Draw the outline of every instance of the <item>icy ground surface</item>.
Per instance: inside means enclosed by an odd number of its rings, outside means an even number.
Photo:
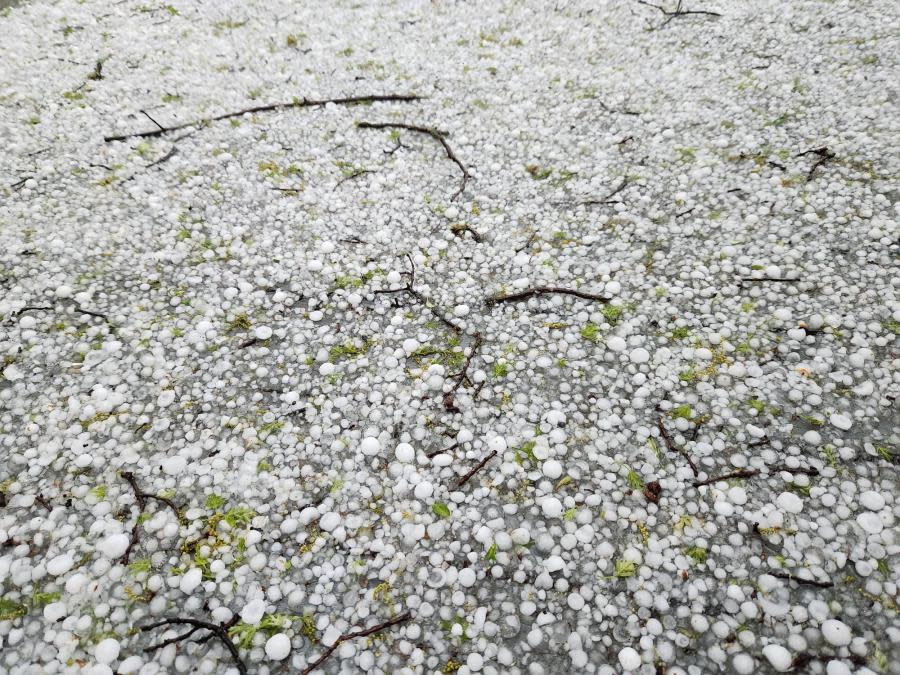
[[[134,2],[61,2],[23,3],[0,14],[0,673],[307,673],[523,673],[900,673],[898,499],[898,176],[900,19],[896,2],[694,1],[682,8],[723,14],[673,14],[634,2]],[[413,94],[423,99],[308,105],[302,100]],[[294,101],[294,106],[188,124],[256,106]]]

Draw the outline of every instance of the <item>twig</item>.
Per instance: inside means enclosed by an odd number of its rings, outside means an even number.
[[[516,302],[536,296],[552,294],[561,294],[607,303],[612,299],[597,295],[577,290],[558,287],[536,287],[527,290],[509,294],[500,294],[488,297],[484,302],[488,305],[492,305],[507,302]]]
[[[177,507],[171,499],[145,492],[141,490],[133,473],[125,471],[119,475],[131,486],[134,493],[137,504],[139,510],[139,514],[145,510],[147,499],[152,499],[166,505],[172,509],[175,514],[178,521],[181,522],[181,515]],[[126,550],[120,559],[120,564],[127,565],[129,561],[131,552],[133,548],[138,542],[139,538],[140,518],[136,518],[133,526],[129,543]]]
[[[347,641],[362,637],[366,637],[384,630],[398,624],[403,623],[411,619],[412,615],[409,610],[399,616],[370,628],[343,634],[330,646],[314,661],[301,672],[300,675],[308,675],[314,671],[337,650],[340,645]]]
[[[739,281],[748,282],[752,282],[759,283],[763,282],[784,283],[797,283],[803,280],[802,279],[796,278],[758,277],[741,277]]]
[[[802,467],[792,468],[782,464],[776,465],[768,465],[766,468],[771,472],[785,472],[797,474],[803,474],[809,476],[819,476],[820,472],[814,468],[806,468]]]
[[[174,145],[167,153],[158,159],[148,164],[145,168],[151,168],[155,166],[159,165],[167,161],[173,157],[177,153],[177,149]]]
[[[621,203],[610,199],[621,192],[628,186],[629,182],[627,177],[622,180],[620,184],[604,197],[598,200],[590,200],[581,202],[582,205],[604,205]]]
[[[738,470],[727,474],[716,476],[702,480],[693,482],[694,487],[698,487],[713,484],[717,482],[723,481],[736,478],[749,478],[757,475],[761,472],[758,470]]]
[[[378,122],[374,123],[362,121],[357,123],[357,127],[371,129],[403,129],[427,135],[438,141],[444,149],[448,158],[458,166],[462,173],[462,179],[459,187],[455,193],[451,196],[451,200],[455,200],[461,195],[465,188],[470,175],[466,167],[460,159],[456,155],[446,139],[447,133],[430,127],[400,123]]]
[[[773,571],[768,571],[767,574],[779,578],[794,581],[802,585],[808,585],[823,588],[830,588],[835,585],[831,582],[823,582],[811,579],[802,578],[788,573]]]
[[[48,512],[52,512],[52,507],[50,503],[42,494],[38,493],[35,497],[35,501],[45,508]]]
[[[329,99],[312,99],[300,98],[287,102],[261,105],[205,118],[198,119],[167,127],[158,124],[160,128],[148,131],[112,135],[104,137],[105,142],[121,141],[131,138],[138,138],[157,137],[169,132],[184,129],[189,127],[206,125],[214,122],[249,114],[278,111],[294,108],[302,108],[322,106],[331,103],[338,105],[351,105],[363,103],[384,102],[392,101],[399,102],[406,102],[420,100],[422,96],[410,94],[386,94],[384,95],[369,95],[345,97],[340,97]]]
[[[455,223],[450,226],[451,233],[458,237],[462,237],[465,232],[469,232],[476,243],[482,243],[483,239],[481,235],[472,227],[465,223]]]
[[[537,237],[537,232],[533,231],[529,237],[523,245],[515,250],[516,253],[519,253],[527,249],[529,249]]]
[[[822,146],[822,147],[811,149],[797,154],[795,157],[800,157],[811,154],[817,155],[818,159],[814,162],[807,175],[807,182],[810,182],[813,178],[816,170],[826,162],[835,158],[835,153],[829,150],[828,146]]]
[[[682,448],[675,445],[670,436],[665,426],[661,417],[659,417],[657,421],[657,425],[663,440],[668,450],[676,452],[682,456],[687,461],[691,468],[695,477],[699,475],[698,468],[688,453]]]
[[[447,453],[459,447],[460,443],[457,442],[450,446],[449,447],[440,449],[427,453],[426,456],[428,459],[432,459],[437,456],[441,454]]]
[[[454,323],[447,317],[436,309],[430,299],[414,288],[415,280],[415,267],[412,259],[410,255],[406,253],[406,257],[410,265],[409,280],[406,286],[398,288],[376,289],[371,292],[376,294],[408,293],[411,295],[428,309],[432,314],[436,318],[448,327],[458,333],[462,332],[462,328]]]
[[[338,181],[332,189],[333,192],[341,185],[346,182],[354,179],[363,175],[370,173],[375,173],[375,170],[369,169],[358,169],[360,170],[355,170]]]
[[[474,357],[480,348],[482,341],[481,333],[476,333],[468,354],[460,371],[450,376],[449,379],[456,379],[455,383],[450,390],[443,395],[443,404],[446,411],[453,412],[460,412],[455,403],[455,394],[467,378],[467,372]]]
[[[717,12],[702,10],[681,10],[683,0],[678,0],[675,11],[670,11],[661,6],[650,3],[643,0],[637,0],[638,4],[644,5],[659,10],[662,14],[668,18],[657,28],[663,28],[670,22],[676,18],[691,15],[705,15],[715,17],[723,16]]]
[[[167,618],[142,627],[140,631],[144,632],[168,625],[187,625],[193,627],[197,630],[204,629],[219,639],[229,652],[240,674],[247,675],[248,670],[241,658],[238,650],[227,633],[227,629],[223,626],[200,620],[183,617]],[[167,645],[189,637],[194,631],[192,630],[180,637],[147,647],[144,651],[148,653]]]
[[[458,479],[457,488],[463,487],[469,479],[485,466],[491,459],[497,455],[497,451],[492,451],[469,471]]]
[[[160,131],[164,133],[167,130],[143,109],[138,111],[148,118],[151,122],[157,126]]]

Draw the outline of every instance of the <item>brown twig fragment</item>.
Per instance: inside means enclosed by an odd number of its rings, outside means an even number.
[[[482,341],[481,333],[476,333],[468,354],[460,371],[457,373],[450,375],[448,379],[455,380],[454,386],[443,395],[443,404],[446,411],[453,412],[460,412],[455,403],[455,397],[456,393],[463,383],[468,378],[467,372],[474,357],[480,348]]]
[[[152,499],[164,504],[173,510],[178,521],[181,522],[181,515],[177,507],[171,499],[142,491],[138,485],[135,477],[133,473],[125,471],[120,474],[123,479],[130,485],[134,493],[139,511],[139,516],[145,509],[147,499]],[[133,547],[138,543],[140,531],[140,517],[137,517],[133,526],[129,543],[127,548],[120,559],[120,564],[124,565],[128,564]]]
[[[821,147],[812,149],[797,154],[795,157],[800,157],[812,154],[816,155],[818,157],[811,167],[807,175],[807,182],[810,182],[813,178],[816,171],[820,166],[836,157],[835,153],[829,150],[829,149],[826,145]]]
[[[589,200],[581,202],[582,205],[604,205],[620,203],[618,200],[612,200],[612,198],[624,190],[628,186],[629,182],[627,177],[622,179],[621,183],[608,194],[604,197],[598,200]]]
[[[679,0],[674,11],[667,10],[662,6],[653,4],[644,0],[637,0],[638,4],[650,7],[659,10],[666,17],[665,21],[657,28],[663,28],[675,18],[692,15],[705,15],[715,17],[723,16],[718,12],[703,10],[682,10],[683,0]]]
[[[825,582],[803,578],[787,573],[775,571],[766,572],[771,576],[796,582],[801,585],[808,585],[823,588],[830,588],[835,585],[831,582]]]
[[[341,178],[335,185],[332,189],[333,192],[342,184],[366,174],[375,173],[375,170],[369,169],[359,169],[351,172]]]
[[[497,451],[492,451],[469,471],[458,479],[457,488],[460,488],[464,486],[468,480],[484,467],[491,459],[497,455]]]
[[[670,436],[665,426],[661,417],[658,417],[657,424],[662,439],[670,452],[676,452],[682,456],[689,464],[695,477],[699,475],[698,469],[695,463],[687,452],[682,448],[675,445]]]
[[[605,303],[609,302],[611,299],[598,295],[577,290],[558,287],[536,287],[528,290],[507,294],[500,294],[488,297],[484,302],[488,305],[492,305],[507,302],[516,302],[536,296],[554,294],[562,294]]]
[[[693,482],[694,487],[698,487],[713,484],[717,482],[723,481],[736,478],[748,478],[753,477],[759,474],[760,470],[738,470],[733,472]]]
[[[142,627],[140,631],[145,632],[164,626],[173,625],[190,625],[192,629],[180,636],[166,640],[160,643],[146,647],[143,651],[150,653],[169,645],[185,640],[198,630],[209,630],[209,635],[202,639],[203,643],[214,636],[223,644],[230,654],[240,674],[247,675],[248,670],[241,658],[238,650],[229,636],[225,626],[186,617],[175,617],[160,620]]]
[[[131,138],[140,138],[157,137],[166,133],[191,127],[207,125],[214,122],[249,114],[278,111],[296,108],[318,107],[331,103],[338,105],[350,105],[379,102],[406,102],[420,100],[422,96],[411,94],[378,94],[325,99],[315,99],[297,98],[292,101],[261,105],[205,118],[198,119],[166,127],[155,122],[159,128],[148,131],[112,135],[104,137],[105,142],[121,141]]]
[[[299,674],[302,675],[308,675],[314,671],[337,650],[340,645],[350,640],[371,635],[382,631],[393,626],[403,623],[411,619],[412,615],[410,611],[407,611],[402,614],[390,620],[369,628],[343,634],[316,659]]]
[[[398,288],[376,289],[371,292],[378,294],[408,293],[412,296],[427,308],[435,318],[452,330],[458,333],[462,332],[462,328],[454,323],[447,317],[437,310],[429,298],[419,291],[414,288],[415,280],[415,266],[410,255],[406,253],[406,257],[410,265],[410,272],[406,273],[409,279],[406,286]]]
[[[802,467],[792,468],[783,464],[777,465],[768,465],[767,468],[770,472],[785,472],[797,474],[803,474],[809,476],[819,476],[820,472],[814,468],[806,468]]]
[[[458,237],[462,237],[465,232],[469,232],[476,243],[482,243],[483,239],[481,235],[476,230],[466,223],[453,223],[450,227],[451,232]]]
[[[423,134],[430,136],[441,144],[445,151],[448,158],[458,166],[462,173],[462,178],[460,186],[455,193],[451,196],[451,200],[456,200],[464,191],[470,175],[467,168],[455,153],[449,144],[446,139],[448,133],[429,127],[400,123],[378,122],[364,122],[357,122],[357,127],[371,129],[402,129]]]

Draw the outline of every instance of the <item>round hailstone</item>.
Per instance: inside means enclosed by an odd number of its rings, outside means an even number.
[[[269,659],[279,661],[285,659],[289,654],[291,650],[291,646],[290,639],[283,633],[277,633],[268,639],[265,645],[265,653]]]
[[[248,602],[242,609],[240,613],[240,618],[244,623],[254,625],[260,622],[265,612],[266,605],[262,599],[257,598]]]
[[[59,576],[69,571],[74,566],[74,558],[69,554],[62,554],[51,559],[47,564],[47,572],[53,576]]]
[[[614,352],[623,352],[626,348],[627,344],[625,338],[618,336],[610,336],[606,341],[606,345],[608,349]]]
[[[192,568],[182,576],[179,585],[180,590],[187,595],[191,595],[200,584],[202,581],[202,571],[198,568]]]
[[[821,628],[822,634],[826,641],[833,646],[840,647],[850,645],[852,638],[852,634],[850,628],[844,623],[835,619],[830,619],[823,622]]]
[[[98,543],[97,548],[104,557],[111,559],[119,558],[124,554],[128,547],[130,541],[129,536],[123,533],[116,533],[108,536]]]
[[[395,450],[395,456],[397,460],[403,463],[412,463],[415,458],[415,452],[413,446],[407,443],[399,443]]]
[[[777,672],[786,672],[792,668],[792,657],[790,652],[782,646],[775,644],[769,644],[764,647],[762,651],[765,657]]]
[[[799,496],[791,492],[783,492],[777,497],[776,504],[783,510],[792,514],[798,514],[802,512],[803,508],[803,501]]]
[[[15,381],[24,377],[24,374],[20,368],[18,368],[14,363],[9,365],[4,369],[2,374],[4,378],[10,381]]]
[[[841,661],[835,659],[828,662],[826,666],[826,675],[851,675],[852,671],[846,664]]]
[[[641,665],[641,656],[634,648],[626,647],[619,651],[618,658],[620,663],[625,671],[630,671],[638,669]]]
[[[417,499],[424,500],[432,496],[434,491],[434,487],[432,483],[428,481],[423,481],[416,485],[414,490],[414,494]]]
[[[378,439],[370,436],[363,439],[360,444],[360,448],[363,454],[369,456],[377,455],[381,449],[381,445]]]
[[[454,315],[457,317],[465,317],[470,313],[470,309],[468,305],[462,304],[454,307]]]
[[[341,516],[335,512],[327,512],[319,519],[319,528],[324,531],[330,532],[336,529],[341,524]]]
[[[173,476],[178,476],[183,473],[187,465],[187,460],[183,457],[177,455],[175,456],[166,458],[161,463],[163,471],[168,475]]]
[[[270,338],[273,333],[272,329],[268,326],[259,326],[255,328],[254,333],[255,337],[260,340],[266,340]]]
[[[508,446],[506,441],[503,437],[499,436],[495,436],[488,441],[488,447],[491,451],[499,453],[505,452]]]
[[[544,462],[542,466],[542,471],[544,476],[552,480],[559,478],[562,474],[562,466],[558,461],[550,459]]]
[[[96,646],[94,650],[94,656],[99,663],[105,664],[109,664],[113,662],[119,657],[120,647],[119,641],[113,638],[107,638],[100,641]]]
[[[541,508],[545,517],[550,518],[557,518],[561,516],[563,512],[563,506],[560,500],[556,497],[548,496],[541,501]]]
[[[144,664],[140,656],[133,655],[128,657],[119,663],[116,672],[122,675],[131,675],[138,672]]]
[[[72,294],[72,288],[66,285],[60,285],[55,291],[55,296],[58,298],[69,298]]]
[[[877,534],[881,532],[884,526],[880,518],[877,514],[870,512],[865,512],[857,515],[857,523],[869,534]]]
[[[481,654],[476,653],[472,653],[467,656],[466,664],[468,668],[471,672],[477,672],[481,670],[483,666],[483,658]]]
[[[849,430],[852,426],[852,419],[848,415],[837,413],[830,415],[830,423],[837,428],[843,430]]]
[[[879,511],[884,508],[886,502],[884,498],[880,493],[870,490],[862,493],[859,498],[859,503],[865,508],[872,511]]]
[[[461,586],[468,588],[472,587],[476,582],[477,576],[474,570],[470,568],[465,568],[459,571],[457,579]]]
[[[650,359],[650,355],[648,351],[643,348],[639,347],[634,349],[630,352],[629,358],[632,363],[638,364],[647,363]]]

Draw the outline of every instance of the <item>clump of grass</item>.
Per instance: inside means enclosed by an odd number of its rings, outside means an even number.
[[[570,521],[574,520],[577,514],[577,507],[572,507],[564,512],[563,516],[564,520]]]
[[[631,468],[629,466],[626,478],[627,483],[632,490],[643,490],[644,486],[644,483],[640,475],[635,471]]]
[[[622,559],[618,559],[615,563],[614,570],[614,577],[623,578],[628,578],[634,576],[636,572],[636,563]]]
[[[509,371],[509,367],[507,363],[502,361],[494,364],[493,369],[493,373],[494,377],[505,377]]]
[[[597,342],[599,338],[599,328],[596,324],[589,322],[580,330],[581,337],[592,342]]]
[[[255,637],[258,632],[262,631],[266,634],[271,635],[289,628],[294,621],[303,619],[303,617],[293,615],[281,614],[264,615],[258,624],[249,624],[241,622],[232,627],[228,631],[229,637],[237,638],[237,645],[242,649],[246,650],[251,648]]]
[[[530,175],[533,180],[543,180],[547,178],[551,175],[553,170],[550,168],[542,168],[535,164],[530,164],[525,167],[526,172]]]
[[[227,512],[224,516],[224,520],[233,528],[249,526],[252,520],[256,515],[256,512],[249,508],[245,507],[235,507]]]
[[[230,333],[243,330],[244,331],[249,330],[253,325],[245,313],[242,313],[235,316],[226,326],[226,332]]]
[[[693,412],[691,406],[686,404],[683,404],[676,407],[671,410],[670,415],[672,418],[689,420],[693,417]]]
[[[329,350],[329,361],[334,362],[344,358],[357,358],[367,353],[375,342],[369,338],[364,338],[361,345],[356,344],[355,342],[349,341],[341,345],[332,346]]]
[[[216,511],[223,507],[227,503],[227,499],[219,495],[215,494],[212,494],[207,497],[206,503],[206,508]]]
[[[600,312],[611,326],[615,326],[618,324],[619,320],[624,312],[624,308],[620,306],[610,305],[604,305],[600,310]]]
[[[4,597],[5,598],[0,598],[0,621],[11,621],[25,615],[27,612],[27,607],[23,604],[14,601]]]
[[[707,549],[697,546],[692,546],[686,549],[685,554],[695,562],[699,564],[706,562],[708,554]]]
[[[520,447],[516,449],[515,453],[516,457],[516,462],[521,465],[526,459],[535,465],[539,462],[534,452],[535,442],[533,441],[528,441]]]

